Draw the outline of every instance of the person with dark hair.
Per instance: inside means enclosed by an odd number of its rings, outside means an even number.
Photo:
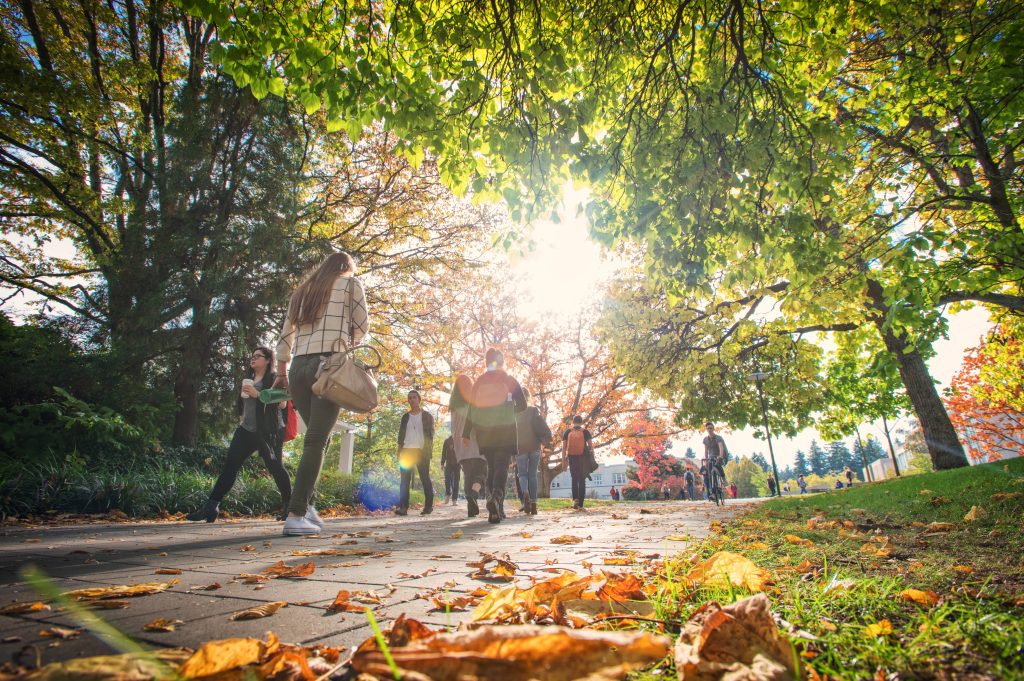
[[[461,474],[459,463],[455,453],[454,437],[450,436],[443,441],[440,465],[444,475],[445,485],[445,503],[452,505],[457,505],[459,485]]]
[[[461,374],[456,377],[449,401],[449,408],[451,419],[451,428],[456,459],[461,467],[463,475],[463,493],[467,503],[467,517],[479,516],[479,499],[485,493],[487,463],[480,452],[476,437],[476,432],[472,431],[468,440],[461,437],[466,425],[473,389],[473,381],[468,376]]]
[[[421,515],[429,515],[433,509],[433,488],[430,472],[434,432],[434,421],[431,414],[421,408],[421,395],[415,388],[407,393],[407,399],[410,407],[408,412],[402,416],[397,439],[399,451],[400,481],[399,503],[395,511],[396,515],[407,515],[408,511],[411,486],[414,472],[418,472],[425,499]]]
[[[253,350],[237,402],[237,411],[239,422],[232,437],[224,466],[207,500],[196,510],[186,516],[186,520],[214,522],[219,514],[219,505],[233,486],[243,464],[254,452],[258,452],[275,481],[281,495],[284,509],[288,507],[291,491],[290,479],[282,463],[282,432],[284,424],[281,412],[286,403],[264,405],[259,399],[260,390],[271,386],[277,377],[273,369],[273,353],[268,347],[260,346]]]
[[[302,455],[299,463],[283,532],[287,535],[303,535],[318,534],[324,525],[311,502],[320,473],[326,447],[341,410],[338,406],[313,394],[312,388],[322,361],[334,352],[358,346],[369,331],[369,318],[363,284],[355,275],[355,263],[349,254],[337,251],[308,273],[291,297],[277,347],[278,363],[276,386],[289,388],[293,403],[306,426]]]
[[[504,499],[510,462],[517,451],[516,414],[526,409],[526,399],[521,385],[504,371],[504,354],[499,350],[492,348],[485,353],[486,370],[475,382],[465,425],[462,434],[465,446],[474,430],[481,453],[487,461],[487,476],[490,492],[487,502],[488,522],[499,523],[504,515]]]
[[[517,414],[517,442],[516,467],[518,486],[522,503],[521,513],[537,515],[538,481],[539,465],[542,445],[551,445],[552,433],[536,406],[528,406],[525,410]],[[529,392],[524,388],[523,393],[528,402]]]
[[[573,427],[564,432],[562,437],[563,445],[562,450],[563,458],[562,471],[569,469],[571,478],[573,505],[574,510],[583,510],[586,493],[586,480],[588,475],[586,451],[592,446],[592,437],[590,431],[584,428],[582,416],[577,415],[572,418]]]

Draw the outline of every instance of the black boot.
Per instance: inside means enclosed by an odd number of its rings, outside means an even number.
[[[492,495],[487,499],[488,522],[494,524],[500,523],[501,519],[499,512],[498,498],[497,495]]]
[[[466,496],[467,506],[467,513],[468,517],[475,517],[479,515],[479,506],[475,494],[470,494]]]
[[[537,515],[537,504],[536,500],[531,500],[529,503],[528,513],[532,515]]]
[[[204,521],[211,523],[215,521],[219,515],[219,502],[209,499],[199,508],[190,514],[186,515],[186,519],[190,521]]]
[[[497,499],[497,505],[499,518],[502,520],[506,520],[506,515],[504,509],[504,500],[505,502],[504,496],[499,496]]]

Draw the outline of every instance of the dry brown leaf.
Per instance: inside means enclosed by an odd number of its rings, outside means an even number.
[[[31,612],[47,611],[52,609],[48,604],[41,602],[29,602],[14,602],[6,605],[0,608],[0,615],[16,615]]]
[[[791,643],[780,633],[772,617],[768,598],[761,593],[723,608],[714,602],[703,605],[686,624],[676,644],[674,654],[678,678],[690,681],[717,681],[721,678],[752,681],[771,681],[795,680],[798,666]]]
[[[613,512],[610,514],[612,519],[616,519],[625,520],[623,519],[628,519],[628,514],[622,514]]]
[[[122,600],[99,600],[95,601],[88,601],[83,604],[89,609],[104,610],[122,609],[129,607],[129,602]]]
[[[336,596],[334,602],[326,609],[331,612],[364,612],[369,609],[368,606],[351,602],[352,592],[345,590],[340,590]]]
[[[191,655],[191,651],[177,648],[150,652],[75,658],[64,662],[52,663],[32,673],[30,678],[34,681],[67,681],[75,679],[86,681],[150,681],[168,678],[167,666],[174,668],[178,666]]]
[[[555,537],[550,540],[550,543],[555,544],[578,544],[582,542],[586,539],[591,539],[590,535],[585,538],[572,535],[560,535],[562,536]]]
[[[177,619],[158,618],[144,625],[143,626],[143,630],[153,632],[172,632],[185,623],[181,620]]]
[[[673,534],[665,537],[665,541],[681,541],[685,542],[690,540],[690,535]]]
[[[971,566],[963,565],[954,565],[953,570],[959,573],[966,574],[970,574],[974,572],[974,570]]]
[[[758,541],[759,542],[754,542],[750,544],[750,548],[758,550],[769,550],[771,546],[766,543]]]
[[[155,571],[155,574],[164,575],[179,575],[183,573],[182,569],[166,568],[160,568]]]
[[[477,599],[470,596],[449,596],[445,597],[439,596],[433,596],[432,600],[435,606],[434,610],[445,611],[464,611],[468,605],[473,605]]]
[[[710,558],[694,567],[687,576],[690,581],[711,586],[726,586],[731,585],[745,588],[752,592],[763,591],[765,586],[773,580],[771,574],[740,554],[727,551],[722,551],[715,554]]]
[[[209,676],[247,665],[257,663],[269,655],[275,654],[280,647],[279,639],[270,632],[267,643],[253,638],[233,638],[208,642],[204,644],[181,665],[178,670],[179,675],[187,679]]]
[[[533,537],[533,533],[526,531],[522,531],[518,533],[518,535],[523,538],[531,538]]]
[[[1018,492],[1010,492],[1008,493],[996,493],[991,496],[991,501],[996,502],[1003,501],[1009,499],[1015,499],[1024,496],[1024,493]]]
[[[429,575],[438,571],[437,568],[429,568],[421,573],[413,573],[401,572],[397,574],[397,577],[411,579],[416,579],[425,577]]]
[[[39,636],[47,638],[72,639],[76,638],[82,633],[82,629],[74,629],[57,626],[53,626],[39,631]]]
[[[222,588],[221,584],[217,582],[208,585],[198,586],[189,587],[189,590],[198,591],[208,591],[217,590]]]
[[[233,621],[244,620],[259,619],[267,617],[272,615],[281,608],[288,604],[284,601],[278,601],[274,602],[270,602],[248,609],[237,612],[231,615],[229,619]]]
[[[454,539],[458,539],[465,535],[464,534],[463,530],[457,530],[450,535],[450,538]]]
[[[245,545],[243,545],[240,550],[244,552],[248,552],[253,551],[257,548],[253,545],[249,544]]]
[[[927,607],[931,607],[937,604],[939,600],[939,595],[932,591],[926,591],[909,588],[902,591],[898,594],[899,599],[906,602],[913,602]]]
[[[121,585],[117,586],[88,588],[64,592],[62,596],[80,601],[135,597],[153,594],[164,591],[177,584],[181,580],[175,579],[168,582],[158,582],[144,583],[128,586]]]
[[[947,532],[955,530],[956,526],[952,523],[946,522],[930,522],[925,528],[926,533],[932,533]]]
[[[271,578],[305,578],[312,574],[315,570],[315,564],[311,561],[307,563],[292,566],[288,566],[283,560],[263,570],[260,574],[265,575]]]
[[[813,546],[814,542],[808,539],[802,538],[798,536],[790,534],[786,534],[785,537],[786,541],[793,544],[808,546]]]
[[[980,518],[985,517],[987,514],[983,507],[972,505],[971,509],[965,515],[963,519],[966,522],[973,522]]]
[[[293,550],[289,553],[294,556],[335,556],[358,557],[364,557],[380,555],[389,555],[386,553],[378,552],[374,550],[358,548],[352,549],[337,549],[327,548],[329,549],[307,550]]]
[[[630,671],[643,668],[662,659],[670,651],[670,638],[639,632],[610,632],[570,629],[558,626],[514,625],[485,625],[474,630],[430,635],[410,641],[407,645],[391,647],[390,653],[401,673],[417,673],[436,681],[455,681],[468,678],[499,679],[506,681],[599,679],[603,681],[624,678]],[[391,669],[372,637],[357,649],[352,658],[352,666],[357,672],[373,674],[381,678],[391,678]]]

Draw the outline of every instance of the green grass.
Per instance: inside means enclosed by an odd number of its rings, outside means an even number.
[[[701,560],[722,549],[741,553],[775,576],[767,592],[775,613],[797,629],[818,639],[798,643],[802,663],[832,678],[977,678],[1024,678],[1024,459],[876,483],[821,495],[773,500],[725,526],[720,533],[693,547]],[[711,599],[726,604],[750,595],[742,589],[697,587],[691,592],[679,577],[692,567],[689,556],[666,560],[653,599],[658,618],[668,622],[667,631],[673,634],[699,606]],[[911,588],[935,593],[939,599],[936,605],[924,606],[900,599],[900,592]],[[647,681],[675,675],[669,662],[630,678]],[[889,556],[868,555],[862,546],[878,542],[888,537]],[[891,622],[892,634],[869,636],[868,626],[883,620]],[[923,525],[934,522],[953,523],[953,531],[930,534]],[[973,505],[984,509],[984,515],[971,523],[963,519]],[[835,527],[807,526],[811,517],[837,521]],[[812,541],[812,545],[790,543],[786,534]],[[842,531],[856,536],[840,536],[843,520],[855,527]],[[1021,496],[992,499],[994,495],[1015,493]],[[794,569],[806,560],[807,570]]]

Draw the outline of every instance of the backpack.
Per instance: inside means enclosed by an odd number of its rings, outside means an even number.
[[[566,454],[570,456],[579,456],[584,454],[586,446],[585,433],[582,428],[574,428],[569,431],[567,438]]]

